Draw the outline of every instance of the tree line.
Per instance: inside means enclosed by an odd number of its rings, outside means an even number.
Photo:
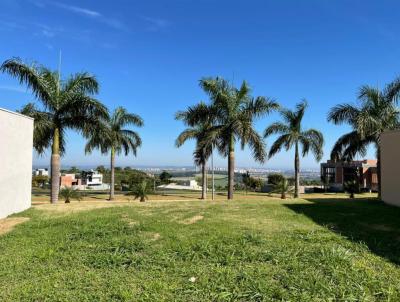
[[[244,80],[240,87],[236,87],[223,78],[204,78],[200,80],[200,86],[209,97],[210,103],[201,102],[182,111],[177,112],[175,118],[183,122],[187,128],[176,138],[176,146],[181,146],[185,141],[193,139],[197,142],[193,155],[195,163],[202,166],[203,184],[202,198],[206,199],[206,188],[203,183],[206,178],[206,163],[215,148],[222,156],[228,158],[228,199],[232,199],[234,188],[235,148],[236,143],[240,143],[242,149],[247,145],[252,151],[253,158],[261,164],[278,153],[283,149],[287,151],[294,148],[295,152],[294,159],[295,178],[294,193],[295,198],[299,197],[300,173],[300,155],[305,157],[310,151],[317,161],[322,160],[324,140],[322,132],[316,129],[304,129],[302,121],[308,105],[306,99],[296,105],[294,110],[284,108],[273,99],[261,96],[253,97],[249,85]],[[351,131],[341,136],[334,145],[330,154],[331,159],[337,161],[352,161],[356,155],[366,156],[368,146],[373,145],[376,151],[378,181],[379,185],[378,192],[379,198],[381,191],[381,157],[380,136],[384,131],[400,129],[398,102],[400,91],[400,78],[396,78],[381,90],[372,86],[364,85],[359,90],[356,104],[346,103],[337,105],[330,109],[327,115],[327,121],[337,125],[347,124],[351,127]],[[254,129],[254,120],[264,117],[274,111],[280,112],[282,121],[275,122],[265,128],[262,136]],[[267,152],[263,139],[273,135],[279,135]],[[283,182],[281,187],[287,187],[287,183]]]
[[[207,162],[215,150],[228,160],[228,199],[233,199],[234,190],[235,150],[237,143],[242,148],[249,147],[255,160],[262,163],[284,150],[294,149],[294,161],[295,177],[294,196],[299,198],[300,172],[300,158],[311,152],[317,161],[322,160],[324,140],[322,132],[316,129],[304,129],[302,122],[308,106],[306,99],[299,102],[293,110],[283,107],[274,99],[263,96],[252,96],[249,84],[245,81],[238,87],[220,77],[209,77],[199,80],[200,88],[210,97],[208,102],[201,102],[176,113],[175,119],[183,122],[187,128],[177,137],[175,143],[178,148],[189,140],[195,140],[196,144],[193,156],[195,164],[202,168],[202,198],[206,199]],[[34,118],[34,149],[42,155],[47,149],[51,149],[51,202],[56,203],[59,195],[60,179],[60,157],[64,155],[66,150],[66,130],[70,129],[80,132],[87,140],[85,151],[88,155],[95,149],[110,156],[111,180],[109,199],[114,200],[115,168],[115,157],[122,153],[135,155],[142,142],[138,133],[130,129],[130,126],[143,127],[144,121],[139,115],[129,112],[124,108],[118,107],[111,113],[95,96],[99,90],[99,84],[96,77],[86,72],[78,73],[63,79],[58,71],[51,70],[41,65],[25,63],[16,57],[1,64],[0,70],[16,78],[20,83],[30,89],[41,107],[34,103],[26,104],[19,112]],[[382,90],[369,86],[364,86],[360,88],[356,104],[347,103],[334,106],[328,113],[327,120],[337,125],[348,124],[352,130],[339,138],[334,145],[330,155],[331,159],[349,161],[357,155],[365,156],[369,145],[375,146],[378,166],[379,193],[381,176],[380,161],[380,135],[384,130],[399,129],[399,112],[397,105],[400,89],[400,79],[395,79]],[[282,120],[268,125],[262,134],[258,133],[253,125],[256,120],[267,116],[273,112],[279,112]],[[265,142],[272,135],[279,135],[267,151]]]
[[[66,153],[66,129],[73,129],[82,134],[88,141],[85,147],[85,152],[90,153],[96,148],[104,154],[110,154],[111,176],[111,182],[109,199],[114,200],[114,176],[115,156],[123,152],[136,154],[137,150],[141,145],[141,139],[138,133],[125,127],[130,126],[143,127],[143,121],[140,116],[129,112],[121,107],[117,107],[112,113],[98,100],[94,96],[98,93],[99,84],[95,76],[85,72],[75,74],[63,80],[58,71],[53,71],[41,65],[25,63],[17,58],[5,61],[1,66],[0,70],[13,76],[22,84],[27,86],[42,106],[38,107],[35,103],[29,103],[20,110],[21,113],[34,118],[34,149],[40,154],[44,154],[47,149],[51,148],[51,158],[50,162],[51,172],[51,190],[50,199],[51,203],[57,203],[59,195],[60,183],[60,157]]]

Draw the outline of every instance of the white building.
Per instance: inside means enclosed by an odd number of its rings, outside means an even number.
[[[97,171],[92,170],[88,171],[82,171],[78,177],[74,174],[65,174],[60,177],[60,188],[71,187],[74,189],[83,190],[107,190],[111,187],[107,184],[103,184],[103,175]]]
[[[29,208],[31,204],[32,160],[33,140],[33,119],[23,115],[0,108],[0,161],[1,165],[0,174],[0,218],[4,218],[11,214],[19,212]]]
[[[198,185],[196,180],[185,180],[187,181],[182,181],[181,184],[173,183],[162,185],[158,186],[157,188],[161,189],[180,190],[193,190],[198,191],[202,190],[202,187]]]
[[[33,176],[49,176],[49,172],[48,169],[40,168],[39,169],[35,169],[33,172]]]
[[[103,184],[103,175],[97,171],[91,170],[88,174],[85,180],[83,180],[86,184],[88,186],[98,186]]]

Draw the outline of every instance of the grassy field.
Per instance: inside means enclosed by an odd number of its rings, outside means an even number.
[[[358,199],[354,201],[327,195],[311,195],[299,200],[281,200],[262,196],[251,195],[232,201],[156,201],[145,203],[121,201],[112,203],[94,199],[78,203],[51,205],[39,202],[32,208],[12,218],[24,217],[31,218],[0,237],[0,301],[400,301],[400,209],[386,206],[373,199]]]

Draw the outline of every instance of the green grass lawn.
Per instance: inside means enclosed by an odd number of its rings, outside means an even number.
[[[213,202],[196,201],[132,203],[115,203],[119,206],[105,208],[87,207],[84,202],[67,205],[40,205],[15,216],[31,217],[29,221],[19,225],[12,231],[0,237],[0,301],[400,301],[400,209],[386,206],[374,200],[324,199],[313,198],[283,201],[265,198]]]

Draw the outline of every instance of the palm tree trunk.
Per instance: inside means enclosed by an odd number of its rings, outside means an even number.
[[[377,147],[377,169],[378,187],[378,197],[380,200],[381,196],[381,152],[379,144]]]
[[[111,149],[111,160],[110,164],[111,174],[111,178],[110,191],[109,200],[113,200],[114,199],[115,181],[115,151],[113,146]]]
[[[206,199],[207,191],[207,178],[206,167],[206,163],[205,161],[202,165],[202,195],[201,199]]]
[[[234,168],[235,163],[234,146],[234,138],[232,133],[230,140],[229,146],[228,169],[228,200],[229,200],[233,199],[234,183],[234,172],[235,166]]]
[[[53,139],[52,151],[51,160],[50,167],[51,165],[51,203],[54,204],[58,202],[58,198],[60,186],[60,164],[59,143],[60,135],[59,128],[55,128],[54,130]]]
[[[294,196],[295,198],[299,198],[299,187],[300,183],[299,176],[299,170],[300,166],[299,153],[298,143],[296,141],[295,150],[295,163],[294,161],[295,169],[295,189]]]

